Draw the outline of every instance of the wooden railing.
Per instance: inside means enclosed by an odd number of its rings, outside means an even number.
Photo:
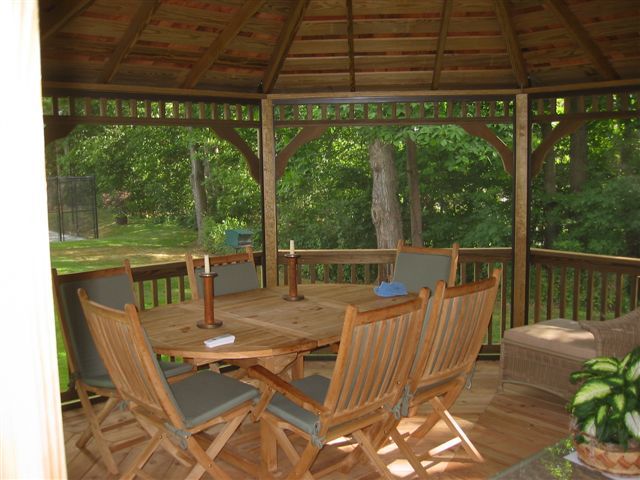
[[[537,249],[531,249],[530,273],[529,323],[557,317],[599,320],[609,319],[636,308],[640,297],[640,259],[596,255]],[[304,293],[304,283],[348,283],[377,284],[388,275],[392,275],[395,256],[395,249],[365,250],[299,250],[299,271],[300,291]],[[512,255],[511,248],[489,248],[481,249],[465,248],[460,250],[458,283],[466,283],[489,276],[494,268],[501,268],[503,272],[499,295],[493,317],[481,351],[484,356],[498,356],[503,333],[514,324],[511,315]],[[133,275],[140,306],[145,309],[163,304],[180,302],[191,298],[184,261],[146,266],[133,267]],[[284,250],[278,256],[280,284],[287,284]],[[262,252],[255,252],[255,259],[259,276],[261,275]]]

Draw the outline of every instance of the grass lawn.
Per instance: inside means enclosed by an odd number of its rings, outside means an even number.
[[[127,257],[133,266],[184,260],[185,251],[197,249],[197,231],[175,225],[157,224],[143,220],[130,220],[129,225],[116,225],[108,213],[100,212],[99,239],[50,243],[51,264],[53,268],[57,268],[60,274],[120,266]],[[62,391],[67,390],[68,374],[66,355],[61,329],[57,323],[56,330],[60,387]]]

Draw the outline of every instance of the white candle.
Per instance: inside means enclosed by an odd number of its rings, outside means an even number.
[[[290,255],[294,255],[295,253],[294,240],[290,240],[290,246],[289,253]]]
[[[210,272],[210,264],[209,255],[205,255],[204,258],[204,269],[205,273],[209,274]]]

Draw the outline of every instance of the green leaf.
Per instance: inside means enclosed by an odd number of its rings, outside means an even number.
[[[637,381],[640,377],[640,358],[638,358],[630,361],[628,365],[625,377],[627,381],[632,382]]]
[[[592,377],[593,377],[593,373],[589,371],[579,371],[575,372],[570,373],[570,380],[572,384],[574,384],[580,381],[588,379]]]
[[[588,417],[582,425],[582,430],[588,435],[594,437],[596,436],[596,428],[595,417]]]
[[[619,394],[615,394],[612,398],[611,404],[618,412],[623,413],[625,408],[626,402],[626,398],[624,394],[620,393]]]
[[[612,386],[606,382],[596,379],[590,380],[583,384],[576,393],[573,400],[573,405],[579,405],[596,398],[604,398],[612,392]]]
[[[616,359],[611,357],[596,357],[585,362],[585,367],[590,371],[597,373],[614,373],[618,371],[619,366],[620,362]]]
[[[624,421],[628,431],[631,435],[637,439],[640,439],[640,413],[637,409],[631,412],[627,412],[624,417]]]

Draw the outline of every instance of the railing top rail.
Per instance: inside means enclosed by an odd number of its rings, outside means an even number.
[[[591,267],[597,269],[604,269],[618,271],[634,271],[636,272],[640,270],[640,259],[637,258],[601,255],[594,254],[570,252],[554,250],[540,249],[535,248],[531,250],[531,258],[533,263],[551,263],[559,265],[574,265],[579,264],[585,268]]]

